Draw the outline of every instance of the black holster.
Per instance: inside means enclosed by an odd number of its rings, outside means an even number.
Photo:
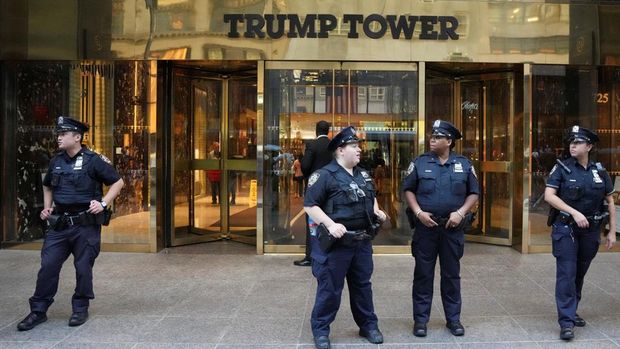
[[[316,230],[320,248],[324,253],[328,253],[332,248],[337,239],[329,233],[328,228],[322,223],[317,226]]]

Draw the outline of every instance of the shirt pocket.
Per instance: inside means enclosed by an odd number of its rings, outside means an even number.
[[[467,189],[467,175],[464,173],[452,173],[451,176],[451,190],[452,194],[457,195],[463,195],[466,193]]]
[[[433,193],[434,192],[436,187],[437,177],[433,172],[429,173],[425,172],[420,175],[418,189],[418,193],[425,194]]]

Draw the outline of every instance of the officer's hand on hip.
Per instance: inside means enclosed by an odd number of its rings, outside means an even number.
[[[47,209],[43,209],[40,214],[40,218],[43,220],[47,220],[52,213],[53,209],[54,208],[45,208]]]
[[[330,234],[335,237],[337,238],[341,238],[346,232],[347,231],[345,226],[339,223],[335,223],[327,227]]]
[[[439,225],[431,218],[431,217],[430,213],[426,212],[421,212],[418,214],[418,218],[422,224],[423,224],[428,227],[434,227]]]
[[[572,216],[575,222],[579,228],[585,228],[589,227],[589,223],[587,219],[581,212],[577,211],[574,211],[576,212],[572,214]]]
[[[446,229],[451,228],[453,228],[459,225],[461,222],[463,218],[456,212],[452,212],[450,215],[445,227]]]
[[[612,249],[614,246],[616,242],[616,235],[614,231],[611,231],[607,234],[606,239],[606,246],[608,250]]]
[[[378,210],[374,211],[374,213],[381,222],[386,222],[384,221],[388,218],[387,217],[386,213],[381,210]]]
[[[91,200],[90,203],[89,210],[88,208],[87,212],[93,214],[97,214],[103,211],[104,209],[102,203],[96,200]]]

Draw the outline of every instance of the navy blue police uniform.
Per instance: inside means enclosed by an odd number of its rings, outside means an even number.
[[[365,233],[374,215],[375,190],[372,179],[367,171],[357,166],[353,167],[353,176],[334,160],[312,174],[309,179],[304,201],[304,207],[318,206],[335,222],[345,226],[347,231],[361,233],[359,239],[346,234],[336,242],[329,252],[324,252],[320,247],[316,229],[311,229],[311,243],[312,271],[318,282],[315,303],[311,317],[311,326],[314,337],[329,336],[330,325],[334,320],[340,305],[345,278],[349,288],[351,309],[354,320],[361,330],[366,332],[378,329],[378,320],[375,312],[372,298],[371,277],[373,270],[371,235]],[[346,128],[330,142],[330,152],[347,142]]]
[[[412,240],[412,253],[415,258],[414,278],[412,291],[414,322],[426,325],[430,317],[433,293],[434,274],[437,257],[439,257],[441,272],[441,294],[445,317],[448,323],[460,321],[461,305],[460,270],[460,261],[464,251],[464,229],[462,224],[454,228],[445,229],[445,225],[451,213],[457,211],[464,203],[468,195],[479,194],[479,184],[472,164],[466,157],[451,152],[447,161],[442,165],[435,154],[428,152],[415,159],[409,166],[409,173],[403,184],[403,190],[414,193],[422,211],[430,213],[438,226],[429,228],[417,220]],[[460,138],[458,130],[442,120],[440,125],[447,129],[434,128],[433,133],[442,135],[455,134]]]
[[[581,213],[588,218],[589,228],[579,228],[572,219],[558,215],[552,224],[552,252],[556,260],[556,284],[555,295],[558,314],[558,321],[561,328],[572,328],[575,323],[577,310],[581,295],[585,275],[599,248],[602,225],[599,217],[607,210],[604,206],[606,197],[614,193],[613,183],[608,173],[600,163],[589,162],[585,168],[579,164],[577,160],[572,157],[561,162],[553,168],[547,181],[546,186],[557,190],[557,196],[567,204]],[[598,136],[590,130],[574,126],[569,134],[569,141],[576,139],[581,139],[591,143],[598,141]]]
[[[72,300],[73,313],[83,313],[87,311],[90,299],[94,299],[92,272],[94,262],[100,251],[101,231],[101,224],[94,219],[90,213],[86,213],[92,200],[102,201],[103,192],[102,184],[110,185],[115,183],[121,178],[108,159],[84,147],[72,158],[64,150],[51,159],[48,171],[43,180],[43,185],[51,188],[55,214],[62,214],[64,223],[60,228],[51,228],[47,231],[41,253],[41,267],[38,274],[34,295],[29,299],[31,311],[44,313],[53,302],[58,286],[60,269],[69,256],[73,253],[76,272],[76,285]],[[65,117],[59,117],[57,132],[75,131],[83,134],[88,128],[78,121]]]

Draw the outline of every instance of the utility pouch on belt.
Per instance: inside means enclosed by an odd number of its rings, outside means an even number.
[[[472,225],[476,218],[476,212],[470,212],[472,211],[465,213],[464,217],[459,225],[462,227],[458,227],[466,231],[470,229]]]
[[[328,253],[331,249],[334,243],[336,242],[337,238],[336,238],[330,234],[328,228],[322,223],[318,225],[316,229],[319,242],[320,249],[325,253]]]
[[[572,216],[568,213],[564,211],[559,211],[559,213],[557,217],[557,220],[562,223],[567,225],[573,222]]]
[[[96,224],[106,226],[108,226],[110,222],[112,214],[112,211],[109,209],[104,209],[104,211],[96,215]]]

